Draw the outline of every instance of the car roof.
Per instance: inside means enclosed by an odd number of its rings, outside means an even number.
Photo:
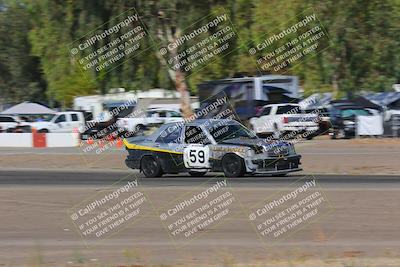
[[[147,109],[147,112],[156,111],[174,111],[179,113],[180,111],[175,109],[171,109],[170,107],[170,109],[166,108],[151,108]]]
[[[0,117],[3,117],[12,118],[16,120],[20,120],[20,117],[16,115],[11,115],[3,114],[5,115],[1,114],[0,113]]]

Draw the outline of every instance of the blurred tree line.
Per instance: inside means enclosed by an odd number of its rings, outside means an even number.
[[[91,75],[83,75],[77,63],[70,55],[70,43],[99,27],[104,30],[114,26],[116,16],[133,7],[137,10],[141,18],[156,41],[160,32],[169,32],[176,35],[194,22],[208,15],[219,8],[223,8],[227,10],[238,34],[235,45],[238,49],[224,57],[218,58],[204,69],[193,73],[182,82],[192,94],[196,94],[196,85],[202,81],[233,76],[238,73],[259,75],[254,60],[249,56],[247,44],[255,43],[266,33],[274,29],[284,29],[290,25],[289,20],[296,19],[298,14],[310,7],[314,9],[321,23],[328,33],[331,41],[331,46],[315,56],[290,69],[287,74],[299,75],[306,93],[321,91],[336,91],[338,95],[363,90],[383,91],[390,90],[392,84],[400,81],[400,0],[284,0],[204,0],[200,1],[186,0],[112,0],[0,0],[0,97],[9,102],[32,100],[50,103],[52,105],[69,106],[74,96],[98,93],[106,93],[110,88],[123,87],[129,90],[156,88],[176,89],[179,85],[176,74],[171,74],[158,55],[156,47],[125,62],[109,72],[101,72]],[[150,39],[146,39],[147,46],[155,46]]]

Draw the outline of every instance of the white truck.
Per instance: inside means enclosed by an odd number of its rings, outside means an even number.
[[[316,136],[312,133],[317,133],[319,126],[318,124],[319,118],[318,114],[311,114],[313,113],[306,114],[301,108],[300,104],[271,104],[262,107],[257,116],[250,119],[250,124],[257,135],[261,136],[274,134],[280,136],[281,134],[294,133],[303,133],[307,132],[306,138],[310,139]]]
[[[27,123],[38,132],[43,133],[71,133],[78,130],[85,125],[85,120],[83,112],[75,112],[71,111],[69,112],[61,112],[55,113],[55,115],[44,121],[33,122]]]

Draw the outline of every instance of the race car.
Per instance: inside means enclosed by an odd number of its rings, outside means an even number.
[[[165,174],[174,174],[186,172],[193,176],[201,176],[208,172],[223,172],[226,177],[240,177],[246,174],[259,174],[283,176],[290,172],[300,171],[300,160],[301,156],[296,153],[293,145],[282,141],[269,141],[259,138],[251,131],[235,120],[225,119],[201,119],[188,122],[176,122],[163,125],[151,135],[124,139],[124,143],[128,153],[125,164],[132,169],[138,169],[147,177],[159,177]]]

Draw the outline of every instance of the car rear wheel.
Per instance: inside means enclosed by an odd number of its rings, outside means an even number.
[[[141,170],[147,178],[150,178],[161,177],[163,173],[161,166],[157,160],[154,157],[150,156],[146,156],[142,158],[141,163]]]
[[[245,173],[245,165],[243,159],[238,156],[234,154],[228,154],[223,157],[222,162],[222,168],[225,175],[225,176],[230,177],[242,177]]]

